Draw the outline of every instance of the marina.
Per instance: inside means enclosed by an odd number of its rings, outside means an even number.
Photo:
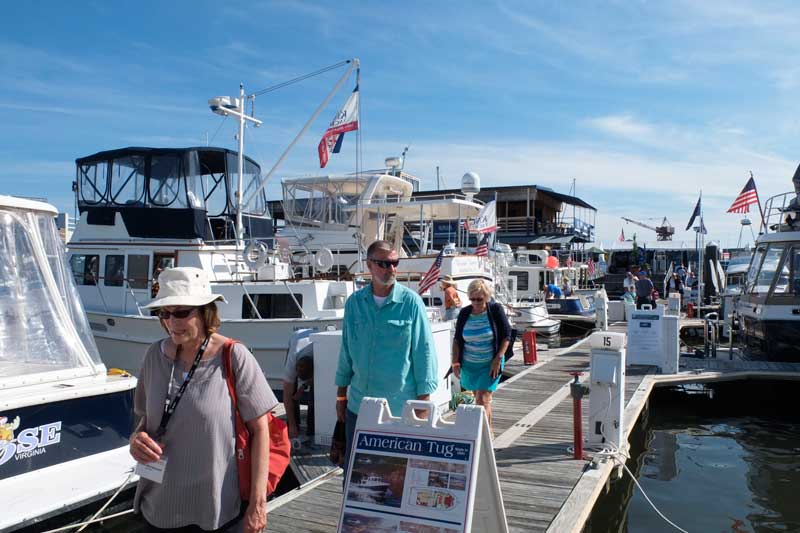
[[[2,183],[0,190],[0,533],[144,533],[151,530],[342,533],[603,533],[800,531],[800,420],[795,399],[800,373],[800,167],[797,162],[798,8],[792,2],[536,4],[515,0],[485,3],[264,2],[220,5],[179,1],[124,5],[47,3],[9,6],[9,27],[0,40],[0,124]]]

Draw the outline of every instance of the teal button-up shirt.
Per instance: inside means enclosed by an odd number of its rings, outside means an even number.
[[[342,341],[335,381],[336,385],[342,387],[349,386],[348,408],[357,415],[363,396],[386,398],[394,416],[400,416],[405,402],[418,396],[433,393],[437,387],[437,360],[430,327],[423,301],[417,293],[396,282],[380,309],[375,302],[371,284],[351,295],[346,302],[342,333]]]

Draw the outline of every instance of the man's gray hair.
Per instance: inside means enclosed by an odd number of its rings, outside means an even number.
[[[394,250],[390,243],[384,240],[376,240],[370,244],[367,250],[367,258],[373,258],[375,252],[379,250],[384,250],[390,252]]]

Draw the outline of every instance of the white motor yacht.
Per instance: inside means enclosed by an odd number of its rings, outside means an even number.
[[[130,148],[100,152],[77,160],[77,203],[80,217],[68,246],[70,266],[100,352],[107,364],[137,373],[148,345],[166,335],[158,319],[142,307],[157,294],[157,274],[164,268],[189,265],[207,271],[214,292],[224,295],[228,303],[218,303],[222,323],[221,332],[244,343],[254,353],[272,387],[279,390],[290,334],[299,328],[313,328],[321,331],[341,328],[345,300],[353,290],[353,282],[330,279],[296,279],[273,239],[273,221],[267,209],[260,168],[253,160],[244,157],[242,179],[237,179],[237,153],[223,148],[201,147],[180,149]],[[240,215],[244,239],[237,239],[237,181],[247,194],[256,197]],[[320,254],[314,258],[311,276],[329,271],[333,265],[328,255]]]
[[[0,531],[11,531],[36,524],[109,496],[125,483],[135,481],[130,477],[134,462],[128,451],[128,440],[133,426],[132,403],[136,379],[129,375],[108,375],[91,335],[90,329],[66,263],[62,243],[55,226],[56,209],[45,203],[0,195],[0,373]]]

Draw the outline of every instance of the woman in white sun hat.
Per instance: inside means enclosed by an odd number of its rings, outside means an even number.
[[[253,355],[241,344],[233,345],[232,364],[239,410],[251,434],[252,464],[250,500],[244,505],[240,496],[237,466],[234,445],[235,431],[234,414],[222,365],[222,350],[228,339],[216,332],[220,324],[216,300],[226,301],[223,296],[212,293],[206,273],[198,268],[178,267],[164,270],[159,276],[159,293],[146,308],[157,310],[159,319],[168,336],[148,347],[139,376],[134,405],[135,412],[141,419],[131,438],[130,451],[137,462],[150,467],[150,474],[140,478],[134,501],[135,510],[142,515],[148,531],[169,531],[177,528],[181,531],[262,531],[266,526],[266,495],[269,445],[267,415],[278,403]]]

